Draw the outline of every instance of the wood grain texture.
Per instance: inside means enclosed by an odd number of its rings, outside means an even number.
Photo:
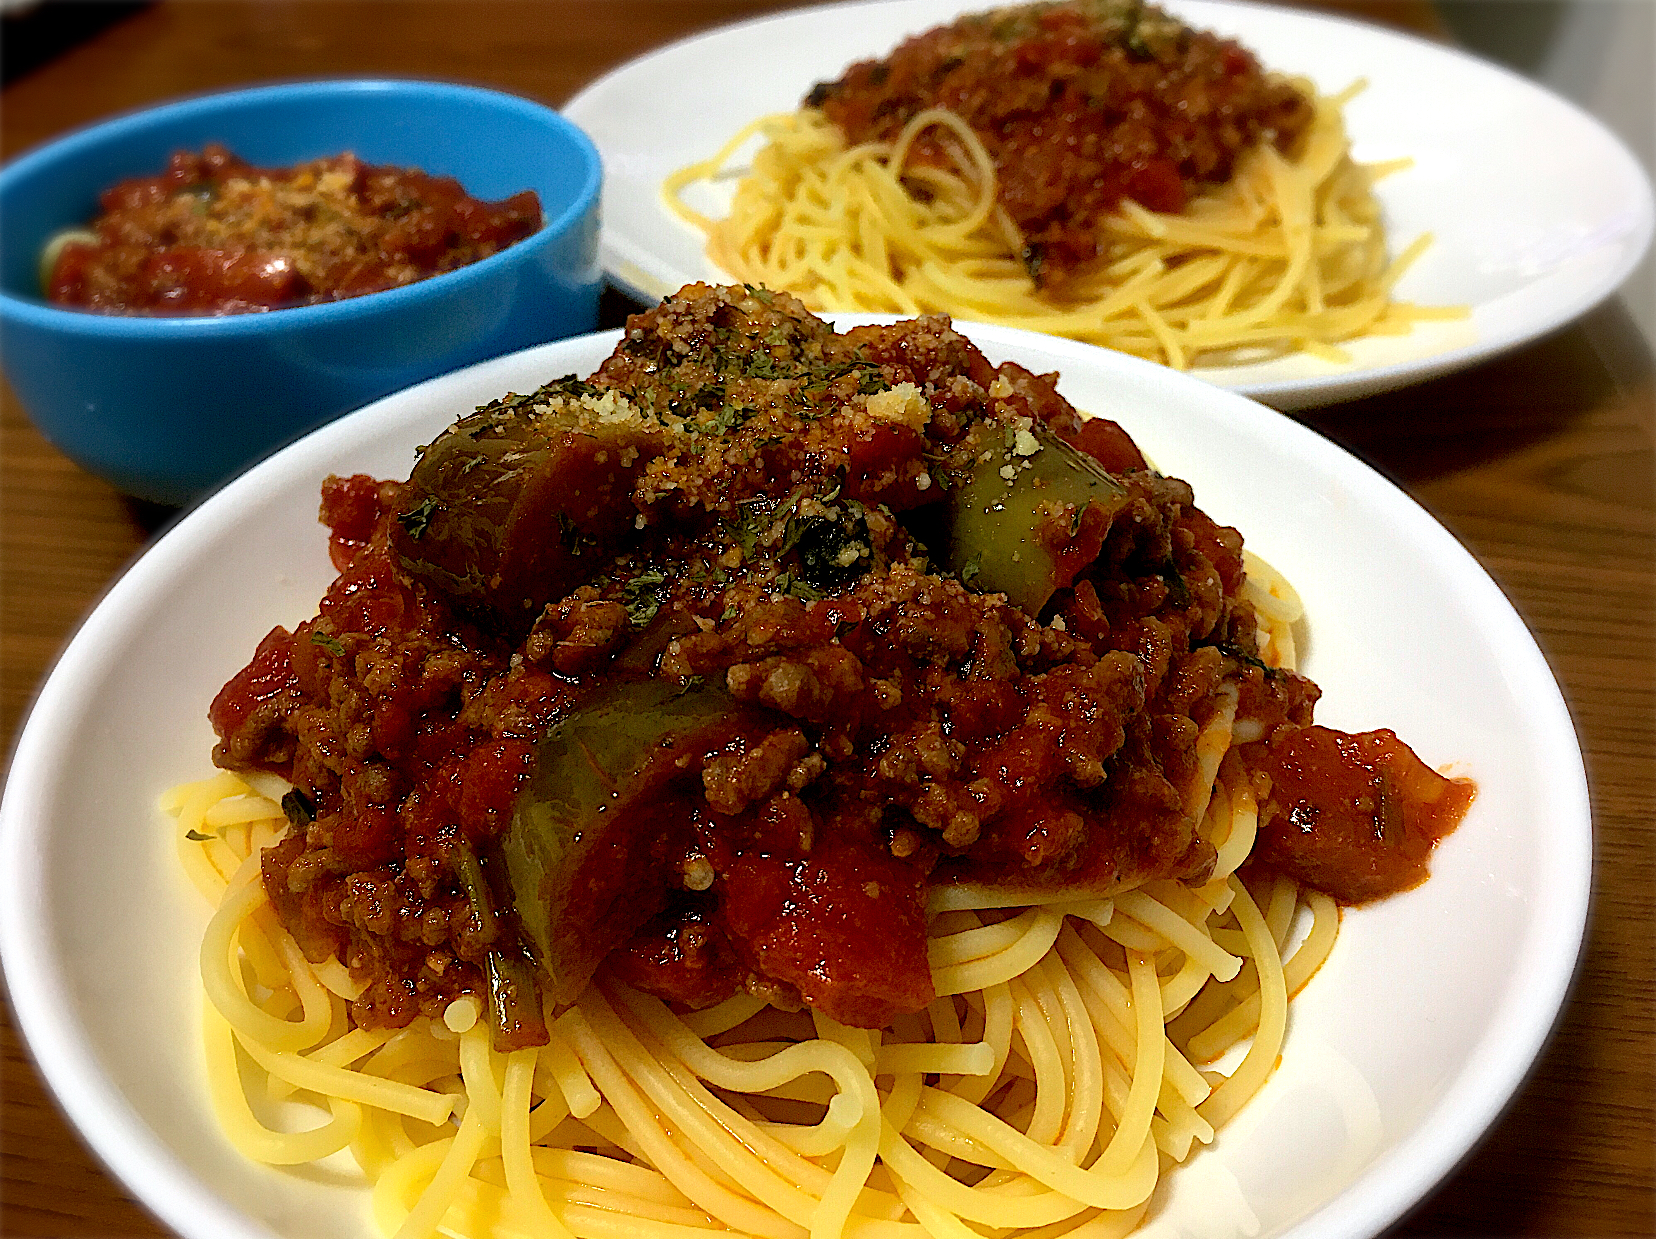
[[[1396,480],[1467,544],[1533,628],[1563,687],[1587,754],[1597,837],[1598,873],[1591,931],[1572,997],[1537,1067],[1483,1144],[1393,1233],[1399,1236],[1523,1236],[1589,1239],[1656,1234],[1656,793],[1656,363],[1626,314],[1614,300],[1577,325],[1482,366],[1420,387],[1315,413],[1304,420]],[[140,13],[6,89],[0,114],[0,152],[8,157],[61,131],[112,113],[183,93],[279,77],[380,73],[435,76],[499,86],[557,105],[602,71],[679,35],[781,6],[762,0],[478,0],[474,3],[216,2],[173,0]],[[9,749],[31,693],[81,616],[170,513],[123,498],[64,459],[30,427],[9,389],[0,394],[0,741]],[[0,1236],[156,1239],[166,1234],[98,1165],[61,1118],[6,1015],[0,1032]],[[1428,3],[1356,0],[1316,4],[1435,36],[1443,30]]]

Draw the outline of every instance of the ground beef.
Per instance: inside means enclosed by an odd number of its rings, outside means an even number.
[[[1099,221],[1127,197],[1155,211],[1179,212],[1194,191],[1229,179],[1243,150],[1267,141],[1287,151],[1312,120],[1312,103],[1295,85],[1265,72],[1250,53],[1233,41],[1190,28],[1140,0],[1066,0],[973,14],[905,41],[887,58],[856,63],[836,82],[819,84],[807,98],[841,129],[850,143],[894,140],[912,117],[929,108],[944,107],[964,119],[985,145],[996,167],[998,199],[1024,238],[1023,260],[1038,284],[1055,283],[1099,254]],[[945,130],[928,130],[917,139],[912,158],[918,164],[951,165]]]

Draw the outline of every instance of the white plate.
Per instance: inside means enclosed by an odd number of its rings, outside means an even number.
[[[1534,642],[1497,588],[1453,538],[1391,484],[1317,435],[1251,402],[1148,363],[1065,341],[994,328],[969,329],[992,358],[1059,372],[1073,402],[1119,419],[1161,466],[1190,480],[1208,513],[1239,528],[1302,590],[1309,616],[1306,668],[1327,690],[1318,716],[1341,729],[1393,726],[1431,763],[1474,776],[1481,791],[1464,825],[1439,848],[1431,881],[1402,897],[1349,913],[1334,955],[1295,1003],[1281,1069],[1213,1149],[1173,1176],[1149,1235],[1369,1237],[1401,1213],[1455,1163],[1506,1101],[1541,1045],[1564,995],[1584,928],[1592,848],[1583,767],[1563,700]],[[209,770],[208,702],[272,626],[310,617],[331,575],[317,509],[318,483],[330,471],[406,477],[415,448],[474,405],[569,372],[588,374],[611,349],[614,333],[543,346],[434,380],[325,427],[246,474],[184,518],[118,581],[76,635],[41,692],[20,739],[0,815],[0,947],[23,1033],[69,1115],[117,1175],[169,1225],[191,1239],[364,1239],[372,1234],[364,1191],[345,1166],[287,1171],[246,1163],[222,1138],[203,1091],[196,956],[208,912],[184,875],[153,801],[161,789]]]
[[[1362,339],[1347,345],[1352,361],[1344,366],[1301,355],[1248,365],[1197,368],[1198,377],[1285,409],[1310,407],[1391,389],[1469,365],[1567,323],[1613,292],[1638,262],[1652,234],[1650,182],[1624,145],[1588,114],[1508,71],[1447,48],[1362,23],[1263,6],[1169,0],[1163,6],[1195,26],[1238,38],[1272,69],[1309,78],[1328,94],[1366,78],[1370,85],[1346,110],[1355,158],[1370,162],[1412,156],[1415,166],[1384,179],[1377,188],[1394,250],[1426,231],[1436,240],[1397,287],[1398,298],[1423,304],[1471,306],[1469,321],[1422,324],[1407,336]],[[703,236],[664,207],[659,186],[670,172],[715,153],[742,125],[763,114],[793,109],[816,81],[836,79],[852,61],[884,55],[902,39],[963,12],[995,7],[989,0],[897,0],[808,9],[719,29],[633,60],[584,89],[563,111],[593,137],[605,161],[601,261],[612,282],[648,301],[667,295],[691,280],[729,281],[703,254]],[[716,218],[726,212],[732,183],[695,187],[694,205]]]

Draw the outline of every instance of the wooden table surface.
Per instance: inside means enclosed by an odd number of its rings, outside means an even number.
[[[1392,1234],[1609,1238],[1656,1235],[1656,811],[1656,749],[1652,427],[1656,390],[1651,349],[1616,300],[1576,324],[1521,350],[1453,377],[1309,415],[1305,420],[1397,481],[1461,538],[1502,586],[1537,635],[1566,693],[1587,756],[1597,837],[1597,882],[1590,936],[1571,1000],[1539,1064],[1484,1143]],[[683,34],[778,6],[761,0],[641,0],[443,3],[208,3],[171,0],[139,13],[5,89],[0,134],[4,157],[103,115],[182,93],[298,75],[397,73],[479,82],[559,105],[603,70]],[[0,742],[8,752],[31,693],[82,613],[171,513],[124,498],[71,464],[36,434],[7,388],[0,434]],[[0,1031],[3,1167],[0,1171],[0,1236],[158,1236],[166,1234],[98,1164],[59,1115],[6,1011]],[[1321,3],[1440,38],[1444,29],[1425,0],[1325,0]],[[605,311],[612,320],[627,308],[612,296]]]

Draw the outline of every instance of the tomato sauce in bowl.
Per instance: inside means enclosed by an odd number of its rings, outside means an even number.
[[[70,234],[49,247],[44,283],[50,302],[107,313],[220,315],[254,312],[344,299],[403,286],[480,261],[540,230],[543,218],[538,194],[528,189],[493,203],[471,197],[456,179],[389,165],[369,165],[349,152],[281,168],[256,168],[220,144],[208,143],[200,152],[176,151],[162,174],[123,180],[100,195],[101,213],[88,231]]]

